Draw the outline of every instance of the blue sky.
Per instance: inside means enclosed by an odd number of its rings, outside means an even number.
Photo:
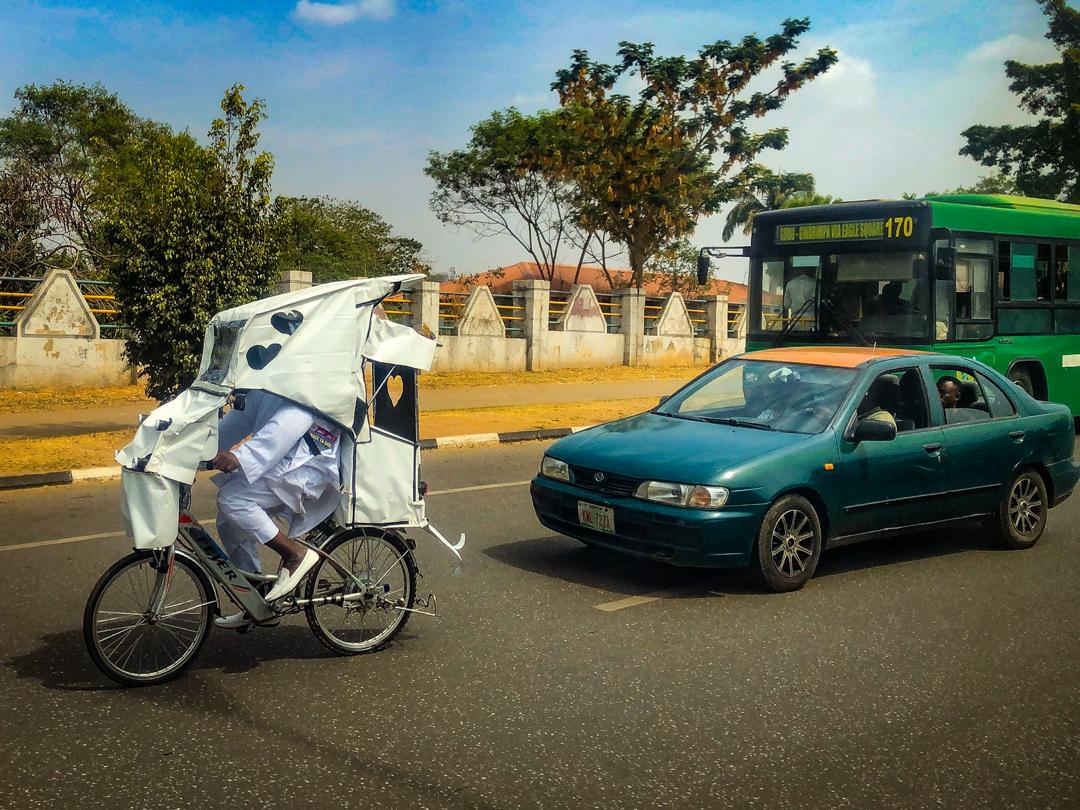
[[[471,273],[526,258],[510,239],[483,239],[439,224],[426,206],[431,187],[422,172],[428,150],[448,150],[466,143],[469,125],[511,104],[527,111],[556,106],[549,85],[574,48],[585,48],[596,58],[613,59],[619,40],[653,41],[659,54],[693,53],[707,42],[773,33],[785,17],[809,16],[813,27],[801,44],[806,54],[827,43],[840,51],[841,61],[829,74],[791,97],[786,107],[765,123],[791,127],[791,144],[781,153],[766,153],[761,161],[777,169],[812,171],[821,191],[849,199],[892,197],[969,183],[987,171],[958,154],[961,130],[970,124],[1023,121],[1007,88],[1001,63],[1007,58],[1045,62],[1053,57],[1043,16],[1034,0],[809,0],[733,0],[706,2],[603,2],[588,0],[533,2],[367,0],[323,3],[300,0],[49,2],[6,1],[0,5],[0,109],[11,108],[17,86],[59,79],[106,85],[140,114],[204,135],[225,87],[239,81],[269,105],[262,146],[276,155],[275,191],[292,195],[326,194],[357,200],[381,214],[400,232],[420,239],[437,269]],[[720,215],[701,222],[694,243],[716,245],[723,222]]]

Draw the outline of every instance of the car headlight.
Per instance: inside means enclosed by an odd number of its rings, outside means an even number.
[[[568,465],[564,462],[546,455],[542,459],[540,473],[545,477],[570,482],[570,474]]]
[[[725,506],[729,496],[729,490],[724,487],[684,484],[655,481],[645,481],[640,484],[634,493],[636,497],[650,501],[672,505],[704,509],[716,509]]]

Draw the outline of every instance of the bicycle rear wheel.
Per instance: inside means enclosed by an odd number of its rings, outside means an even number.
[[[149,685],[161,683],[175,677],[191,663],[208,636],[212,623],[217,593],[196,564],[181,556],[174,557],[172,577],[160,610],[155,613],[151,601],[159,574],[152,551],[138,551],[118,560],[100,578],[91,593],[84,612],[84,639],[91,658],[97,667],[110,678],[124,685]]]
[[[306,599],[325,600],[320,604],[309,604],[305,610],[309,627],[322,644],[341,656],[374,652],[389,643],[406,624],[415,601],[417,567],[411,550],[404,539],[396,533],[382,529],[364,528],[343,532],[326,543],[323,550],[353,576],[347,577],[326,559],[321,559],[309,578]]]

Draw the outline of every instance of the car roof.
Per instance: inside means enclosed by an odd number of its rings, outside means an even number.
[[[905,356],[923,356],[931,353],[921,351],[890,348],[855,346],[814,346],[810,347],[787,347],[766,349],[742,354],[743,359],[846,368],[856,368],[872,361]]]

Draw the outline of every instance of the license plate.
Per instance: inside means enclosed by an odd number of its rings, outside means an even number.
[[[611,534],[615,534],[614,519],[614,509],[582,501],[578,501],[578,509],[579,523],[584,527]]]

